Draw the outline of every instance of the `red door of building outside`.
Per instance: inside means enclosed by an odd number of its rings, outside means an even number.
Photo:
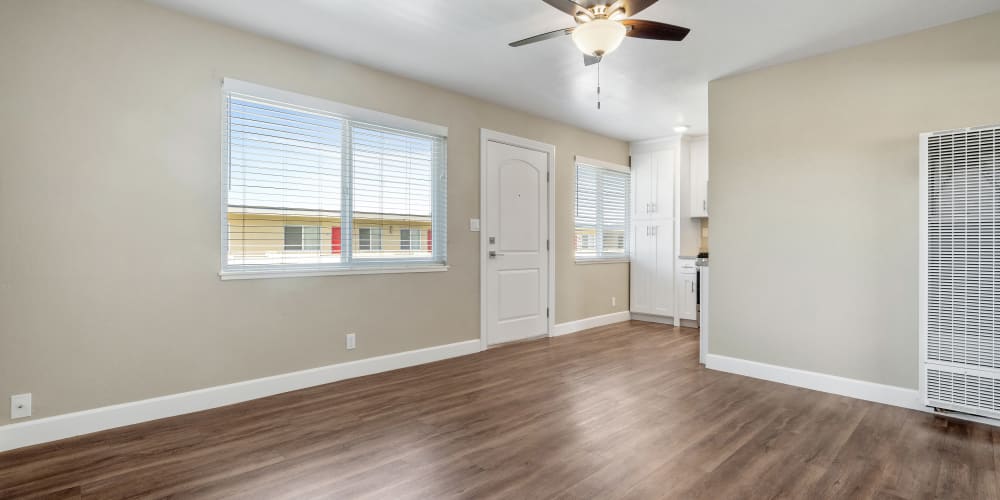
[[[337,226],[332,227],[331,246],[331,253],[336,255],[341,253],[341,227]]]

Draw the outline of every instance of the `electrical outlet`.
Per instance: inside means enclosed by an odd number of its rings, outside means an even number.
[[[351,350],[356,348],[356,334],[354,333],[350,333],[346,335],[346,349]]]
[[[30,392],[25,394],[11,395],[11,419],[15,419],[27,417],[30,417],[32,412],[32,397]]]
[[[611,303],[612,307],[616,306],[616,298],[617,297],[613,296],[611,298]]]

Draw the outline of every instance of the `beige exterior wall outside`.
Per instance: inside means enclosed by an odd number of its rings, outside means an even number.
[[[556,122],[135,1],[101,0],[0,1],[0,235],[0,397],[29,391],[34,395],[33,419],[387,354],[479,338],[479,233],[469,231],[469,219],[479,216],[479,129],[487,128],[555,145],[556,322],[564,322],[628,309],[628,264],[578,265],[574,263],[573,188],[575,154],[626,165],[628,144]],[[448,127],[448,272],[221,281],[221,82],[225,76]],[[343,335],[357,331],[357,350],[345,351]],[[0,425],[11,423],[8,412],[0,412]]]
[[[229,212],[227,216],[228,223],[229,255],[255,257],[285,253],[285,226],[319,227],[321,254],[333,254],[333,227],[342,228],[340,217],[305,216],[301,215],[276,215],[239,213]],[[352,230],[352,247],[355,252],[361,252],[359,230],[363,228],[380,230],[382,235],[381,251],[391,253],[405,253],[401,248],[401,230],[406,229],[421,231],[419,251],[425,253],[429,250],[427,236],[432,227],[431,221],[421,221],[381,218],[356,218]],[[341,245],[345,244],[347,239],[342,236]]]
[[[710,353],[913,389],[918,387],[918,133],[1000,123],[1000,12],[976,18],[829,54],[716,81],[710,84],[711,324]]]

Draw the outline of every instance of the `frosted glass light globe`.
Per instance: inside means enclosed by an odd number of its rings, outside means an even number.
[[[585,54],[593,56],[604,56],[609,54],[619,47],[626,35],[626,27],[620,23],[606,19],[597,19],[580,25],[572,33],[572,39],[579,49]]]

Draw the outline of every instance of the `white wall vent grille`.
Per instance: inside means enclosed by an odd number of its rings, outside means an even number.
[[[1000,276],[1000,127],[981,127],[925,134],[921,135],[922,240],[921,313],[922,365],[921,386],[927,405],[998,418],[1000,414]]]
[[[947,402],[952,409],[988,416],[995,418],[1000,418],[1000,379],[992,377],[929,368],[927,372],[927,397],[933,401]]]

